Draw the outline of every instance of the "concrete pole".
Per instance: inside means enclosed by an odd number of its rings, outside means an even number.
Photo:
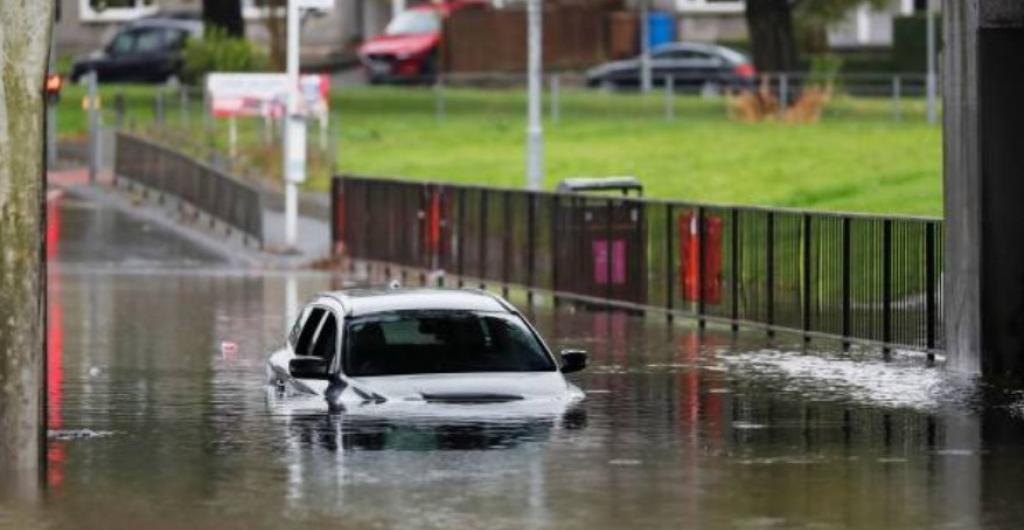
[[[98,77],[97,71],[93,70],[88,75],[88,132],[89,154],[89,182],[93,183],[97,182],[100,162],[100,137],[101,133],[100,129],[99,112]]]
[[[933,125],[937,123],[938,119],[937,102],[937,65],[936,20],[934,8],[934,0],[928,0],[926,12],[927,14],[927,109],[928,123]]]
[[[528,36],[528,117],[527,140],[527,188],[533,190],[541,189],[543,181],[543,132],[541,120],[542,90],[542,11],[541,0],[528,0],[527,6]]]
[[[1024,282],[1020,281],[1024,264],[1024,247],[1021,243],[1020,227],[1024,225],[1024,208],[1020,208],[1020,198],[1024,196],[1024,182],[1019,171],[1024,165],[1024,136],[1020,132],[1024,117],[1024,106],[1019,103],[1024,91],[1024,3],[999,0],[944,0],[945,44],[943,85],[945,245],[943,263],[943,305],[948,365],[952,370],[1020,382],[1024,377],[1024,334],[1020,333],[1024,316]]]
[[[641,91],[646,94],[650,92],[652,88],[652,71],[650,43],[650,26],[649,22],[650,0],[641,0],[641,80]]]
[[[46,365],[45,332],[46,326],[45,203],[45,135],[43,83],[47,69],[47,57],[53,22],[53,2],[0,2],[0,70],[4,77],[0,100],[0,148],[0,478],[0,497],[34,501],[39,499],[45,468],[46,416]]]
[[[300,96],[299,91],[300,12],[298,0],[289,0],[287,8],[287,60],[288,92],[284,139],[285,213],[284,233],[285,245],[290,249],[295,248],[297,240],[298,194],[297,185],[305,180],[306,168],[306,126],[304,118],[299,115]]]

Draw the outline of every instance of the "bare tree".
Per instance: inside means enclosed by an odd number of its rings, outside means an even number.
[[[43,254],[45,222],[42,206],[44,199],[44,106],[43,91],[53,19],[53,2],[34,0],[2,0],[0,4],[0,177],[0,477],[0,489],[13,488],[21,490],[38,479],[45,440],[45,264]]]

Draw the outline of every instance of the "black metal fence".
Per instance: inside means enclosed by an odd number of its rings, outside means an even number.
[[[253,186],[173,149],[127,133],[117,132],[114,169],[115,179],[129,179],[156,191],[161,194],[171,195],[192,206],[194,214],[200,211],[251,238],[261,247],[263,242],[263,209],[261,192]]]
[[[539,192],[344,176],[333,179],[333,247],[351,258],[429,269],[441,269],[465,281],[489,282],[552,291],[557,297],[644,311],[657,310],[704,320],[799,332],[808,337],[825,337],[933,352],[942,349],[941,294],[942,225],[940,219],[878,216],[700,204],[608,196]]]

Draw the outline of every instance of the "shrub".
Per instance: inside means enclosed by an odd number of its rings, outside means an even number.
[[[268,62],[266,54],[247,40],[235,38],[228,35],[221,28],[209,28],[202,39],[189,39],[184,51],[184,81],[195,84],[209,72],[253,72],[266,70]]]

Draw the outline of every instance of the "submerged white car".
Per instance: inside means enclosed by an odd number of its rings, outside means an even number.
[[[576,350],[563,351],[557,361],[536,331],[518,311],[502,298],[484,291],[398,288],[336,291],[321,294],[305,307],[288,336],[286,347],[272,354],[268,361],[268,382],[280,389],[309,396],[323,396],[333,411],[372,406],[413,413],[424,404],[460,405],[446,408],[471,414],[481,409],[461,405],[502,405],[502,409],[521,411],[563,407],[583,399],[584,393],[562,376],[586,368],[587,353]]]

